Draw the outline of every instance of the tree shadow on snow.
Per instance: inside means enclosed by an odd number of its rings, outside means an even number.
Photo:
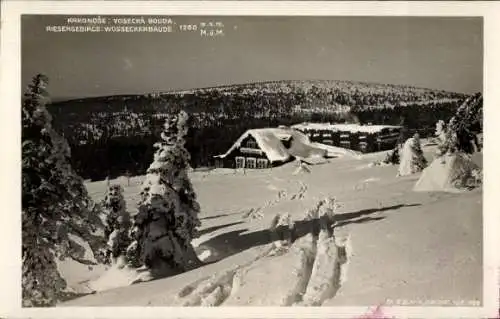
[[[242,221],[237,221],[239,222],[236,222],[220,225],[210,227],[203,229],[198,232],[199,234],[199,236],[201,236],[208,233],[213,232],[220,229],[236,225],[243,223]]]
[[[229,216],[229,214],[222,214],[218,215],[210,216],[200,218],[200,220],[206,220],[219,218]]]
[[[209,263],[215,262],[246,250],[252,248],[272,243],[272,234],[268,229],[247,233],[248,229],[241,229],[232,231],[215,236],[200,244],[202,246],[216,252],[217,260],[211,260]],[[350,213],[339,214],[335,216],[335,223],[336,227],[344,226],[348,224],[357,224],[369,222],[373,222],[385,219],[385,216],[368,216],[376,213],[408,207],[420,206],[421,204],[402,204],[371,209],[366,209]],[[318,220],[314,219],[311,220],[301,220],[295,222],[295,240],[317,230]]]
[[[421,206],[421,204],[397,204],[399,205],[395,205],[378,208],[364,209],[356,212],[346,213],[339,214],[335,215],[335,219],[337,222],[341,222],[346,220],[350,220],[367,215],[393,210],[395,210],[406,207],[410,207]]]
[[[364,217],[352,220],[346,221],[337,222],[336,227],[346,226],[344,225],[351,224],[358,224],[370,222],[377,221],[384,219],[385,219],[385,216],[381,216],[379,217]]]
[[[227,213],[221,214],[210,216],[200,217],[200,220],[207,220],[220,218],[225,217],[236,215],[240,215],[243,213],[241,212],[236,212],[234,213]]]

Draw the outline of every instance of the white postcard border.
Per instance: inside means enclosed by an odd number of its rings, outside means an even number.
[[[444,307],[407,307],[383,306],[385,317],[406,318],[412,317],[439,318],[477,318],[498,317],[499,277],[500,212],[496,200],[500,193],[500,144],[495,139],[496,127],[500,121],[500,34],[500,3],[476,1],[383,2],[267,1],[71,1],[2,1],[1,42],[0,133],[3,138],[4,149],[0,164],[1,187],[0,192],[3,204],[3,219],[0,224],[2,237],[0,244],[2,255],[0,279],[3,295],[0,299],[0,315],[10,318],[26,317],[43,318],[157,318],[161,317],[178,318],[286,318],[294,317],[321,318],[356,318],[370,311],[365,307],[315,307],[311,308],[293,307],[250,307],[242,308],[222,307],[218,308],[108,307],[97,308],[85,307],[38,309],[20,308],[21,284],[20,218],[21,204],[19,199],[20,179],[20,100],[21,92],[20,41],[20,14],[39,14],[144,15],[149,14],[173,16],[178,15],[248,15],[371,16],[484,16],[484,136],[484,204],[483,208],[484,240],[484,307],[478,308]]]

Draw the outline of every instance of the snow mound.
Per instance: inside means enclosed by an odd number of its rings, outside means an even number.
[[[201,261],[205,261],[206,260],[211,256],[212,256],[212,254],[211,250],[207,249],[205,250],[203,250],[198,256],[198,257]]]
[[[82,238],[73,234],[68,234],[69,239],[80,247],[82,247],[82,251],[83,253],[79,261],[83,264],[92,264],[94,265],[98,263],[96,259],[88,242],[86,241]]]
[[[307,158],[299,158],[300,160],[309,165],[319,165],[329,163],[329,161],[327,158],[323,157],[309,157]]]
[[[413,191],[435,191],[456,192],[474,185],[480,183],[480,169],[466,154],[458,153],[459,154],[446,155],[437,158],[423,171],[421,176],[415,185]]]
[[[139,273],[136,269],[125,266],[124,260],[120,258],[120,259],[108,269],[98,278],[88,284],[89,288],[95,291],[103,291],[115,288],[121,287],[128,286],[132,284],[137,281],[147,281],[147,279]]]
[[[87,265],[74,260],[70,258],[66,258],[62,260],[56,260],[57,268],[67,285],[66,290],[68,292],[80,294],[86,294],[91,293],[95,290],[89,287],[89,282],[99,277],[103,273],[106,271],[104,265]]]
[[[235,282],[238,276],[237,275],[239,267],[234,268],[220,273],[216,273],[209,277],[193,283],[185,287],[177,293],[176,306],[202,306],[209,307],[221,305],[230,295],[234,293]]]
[[[327,151],[324,149],[317,146],[310,142],[309,138],[304,134],[298,131],[294,130],[290,130],[292,138],[291,144],[288,150],[289,153],[296,158],[300,158],[309,159],[312,161],[323,158],[327,155]]]
[[[309,282],[302,299],[301,306],[321,306],[324,301],[333,297],[338,289],[339,288],[340,274],[341,273],[338,255],[338,249],[335,242],[335,237],[328,237],[328,232],[322,230],[320,233],[317,244],[316,253],[316,258],[313,265]]]
[[[66,282],[67,286],[66,290],[69,292],[81,294],[91,293],[93,290],[88,286],[89,281],[99,277],[105,270],[105,267],[96,260],[89,244],[80,237],[73,234],[67,234],[71,241],[82,248],[82,253],[79,257],[75,259],[68,257],[61,260],[60,259],[56,259],[57,268],[61,276]]]
[[[352,150],[335,146],[314,142],[310,143],[312,147],[319,148],[325,151],[326,151],[326,156],[329,157],[337,157],[350,156],[353,158],[357,159],[361,159],[362,157],[362,153]]]
[[[311,234],[301,238],[300,242],[296,243],[289,253],[282,254],[278,256],[260,258],[249,267],[245,267],[241,272],[237,282],[233,281],[233,292],[223,305],[228,306],[262,306],[291,305],[297,297],[298,292],[304,289],[307,284],[309,268],[314,258],[313,243],[313,239]],[[290,291],[284,294],[283,287],[289,287]],[[293,269],[284,269],[284,265],[291,265]]]
[[[296,175],[304,173],[311,173],[311,171],[309,167],[305,164],[304,163],[300,163],[294,172],[293,175]]]

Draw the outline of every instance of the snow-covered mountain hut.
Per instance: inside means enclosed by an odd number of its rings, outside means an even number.
[[[326,157],[327,153],[325,150],[311,145],[308,137],[299,131],[289,128],[279,127],[281,128],[270,128],[252,129],[247,131],[242,135],[238,139],[225,154],[215,156],[215,163],[217,168],[240,168],[259,169],[268,168],[281,165],[297,158],[309,158]]]
[[[364,153],[387,150],[393,149],[397,142],[402,126],[380,125],[339,124],[321,123],[302,123],[291,127],[302,132],[308,136],[312,142],[335,146],[360,151]]]

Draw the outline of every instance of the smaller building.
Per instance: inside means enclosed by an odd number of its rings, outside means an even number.
[[[238,139],[225,154],[215,156],[215,166],[218,168],[237,168],[260,169],[268,168],[284,164],[297,158],[326,157],[326,151],[310,145],[309,140],[306,135],[296,130],[289,128],[279,127],[281,128],[272,128],[252,129],[247,131],[242,135]]]
[[[398,140],[402,128],[401,126],[379,125],[338,124],[322,123],[303,123],[292,126],[296,129],[302,132],[308,136],[312,142],[341,147],[366,153],[371,152],[387,150],[394,148]]]

